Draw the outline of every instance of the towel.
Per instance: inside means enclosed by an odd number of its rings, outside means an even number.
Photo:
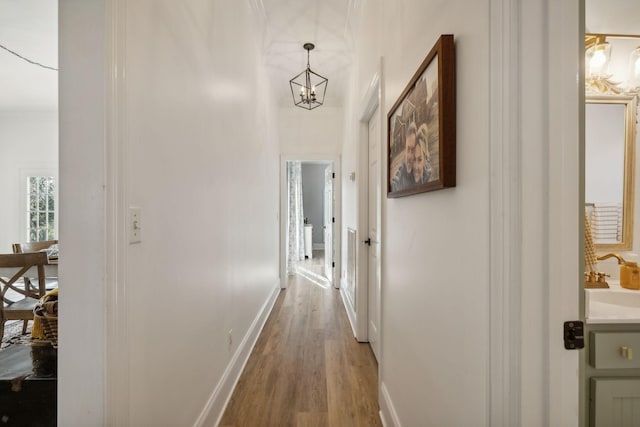
[[[55,288],[44,295],[39,301],[39,305],[44,306],[47,313],[48,314],[57,316],[57,305],[52,304],[53,302],[58,300],[58,288]],[[34,321],[31,334],[32,339],[46,339],[43,326],[42,321],[38,316],[34,316]]]

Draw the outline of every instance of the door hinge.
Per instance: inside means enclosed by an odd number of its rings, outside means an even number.
[[[568,321],[564,323],[564,343],[565,349],[571,350],[580,349],[584,348],[584,325],[582,321]]]
[[[332,267],[335,268],[335,262],[332,262]]]
[[[335,172],[332,173],[332,178],[335,179]]]
[[[332,223],[335,223],[335,217],[332,217]]]

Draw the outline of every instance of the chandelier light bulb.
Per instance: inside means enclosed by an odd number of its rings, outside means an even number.
[[[632,73],[630,77],[635,80],[640,80],[640,46],[638,46],[631,52],[630,61],[632,65]]]
[[[597,50],[591,60],[591,66],[593,69],[597,69],[601,68],[604,64],[606,60],[606,58],[604,54],[601,50]]]
[[[604,53],[600,50],[596,50],[590,62],[590,66],[592,74],[600,74],[604,65],[606,61],[606,57]]]
[[[589,72],[588,74],[592,77],[603,77],[607,74],[608,70],[608,66],[610,55],[610,46],[608,42],[604,42],[598,44],[594,46],[592,55],[589,61]]]

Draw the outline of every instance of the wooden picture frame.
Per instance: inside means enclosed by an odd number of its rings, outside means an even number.
[[[455,52],[453,35],[441,35],[391,109],[388,114],[387,157],[388,172],[387,187],[387,198],[407,196],[456,186],[456,98],[455,75]]]

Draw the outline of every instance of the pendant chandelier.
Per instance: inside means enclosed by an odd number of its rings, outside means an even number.
[[[324,101],[328,79],[312,71],[309,64],[309,53],[315,46],[311,43],[306,43],[302,46],[307,52],[307,68],[290,80],[290,83],[294,104],[299,107],[309,110],[311,110],[322,105]]]

